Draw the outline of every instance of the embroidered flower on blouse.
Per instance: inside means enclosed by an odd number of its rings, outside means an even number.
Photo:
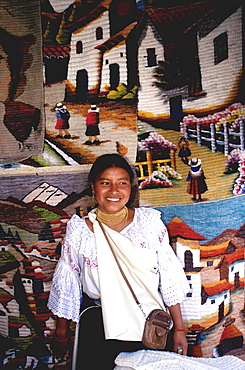
[[[146,242],[142,242],[141,244],[140,242],[141,247],[143,248],[147,248],[147,246]]]
[[[70,264],[73,270],[80,272],[80,268],[79,267],[73,260],[71,256],[70,249],[70,247],[64,243],[62,245],[64,253],[65,254],[67,254]]]
[[[98,266],[97,262],[95,261],[90,260],[87,256],[86,258],[83,254],[83,258],[84,262],[88,267],[93,268],[97,268]]]
[[[167,229],[162,229],[160,233],[159,238],[160,243],[162,243],[166,235],[167,231]]]

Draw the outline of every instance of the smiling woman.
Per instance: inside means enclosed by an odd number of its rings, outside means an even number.
[[[91,169],[88,178],[98,204],[86,217],[73,216],[68,223],[61,254],[53,279],[48,305],[54,314],[58,316],[56,331],[52,346],[53,354],[57,357],[62,357],[70,346],[69,331],[69,320],[79,323],[78,357],[74,356],[73,370],[84,366],[86,359],[91,358],[90,369],[104,368],[108,370],[115,368],[114,360],[121,351],[134,351],[145,348],[141,341],[145,322],[145,318],[127,286],[114,258],[114,252],[120,260],[120,264],[137,296],[146,315],[156,308],[168,308],[173,320],[174,328],[172,333],[173,343],[168,343],[166,349],[177,352],[180,346],[184,354],[188,353],[180,306],[180,302],[184,300],[189,288],[182,266],[170,246],[167,230],[160,218],[160,212],[153,209],[141,208],[132,208],[130,204],[134,177],[132,169],[125,159],[117,154],[106,154],[97,158]],[[108,244],[108,238],[113,244],[113,254]],[[94,356],[97,350],[104,356]],[[80,316],[81,302],[83,311]]]
[[[91,169],[91,173],[89,179],[91,183],[91,187],[95,195],[96,200],[98,204],[98,208],[96,214],[99,220],[115,230],[120,231],[132,221],[134,213],[133,209],[124,206],[129,203],[132,188],[133,174],[131,167],[126,163],[125,165],[123,158],[117,155],[103,155],[95,163],[94,168]],[[102,171],[100,170],[106,166],[109,166]],[[99,169],[100,173],[97,173]]]

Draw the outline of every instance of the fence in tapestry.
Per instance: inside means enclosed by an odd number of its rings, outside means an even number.
[[[198,118],[193,115],[189,115],[185,116],[181,124],[182,130],[187,138],[196,140],[199,146],[205,145],[209,146],[213,153],[221,151],[227,156],[232,149],[238,148],[244,151],[245,149],[245,107],[239,103],[233,103],[231,106],[224,110],[202,118]]]

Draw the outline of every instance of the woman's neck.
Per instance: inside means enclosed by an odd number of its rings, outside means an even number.
[[[135,210],[131,208],[128,208],[128,216],[126,222],[123,224],[114,225],[110,224],[107,224],[107,226],[114,230],[118,232],[120,232],[125,228],[132,222],[134,218]],[[89,229],[93,232],[94,232],[93,227],[93,223],[88,219],[90,218],[85,218],[85,221]]]
[[[117,212],[113,213],[107,213],[101,210],[99,206],[97,210],[96,209],[96,214],[97,220],[101,222],[109,227],[119,227],[122,226],[123,228],[126,223],[128,218],[128,209],[125,205],[122,209]]]
[[[114,230],[118,232],[120,232],[124,229],[133,221],[135,210],[131,208],[128,208],[128,216],[126,222],[124,224],[114,225],[106,225],[109,227]]]

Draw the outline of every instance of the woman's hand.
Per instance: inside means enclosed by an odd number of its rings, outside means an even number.
[[[180,305],[178,302],[178,304],[171,306],[169,306],[169,310],[173,320],[174,326],[174,333],[173,338],[174,344],[173,351],[177,353],[181,353],[177,350],[182,349],[182,353],[183,355],[187,355],[187,351],[188,345],[184,329],[184,327],[181,312]]]
[[[65,355],[68,350],[71,350],[72,345],[71,344],[71,340],[69,336],[68,336],[65,338],[60,338],[56,335],[55,335],[51,343],[51,348],[53,355],[57,358],[61,358],[63,359]]]
[[[179,353],[185,355],[187,355],[188,344],[185,333],[184,331],[174,331],[173,339],[174,343],[173,350],[174,352]],[[181,349],[180,348],[182,349],[182,353],[178,351]]]
[[[66,354],[67,350],[71,350],[72,344],[71,345],[71,340],[69,334],[69,329],[70,321],[64,318],[57,318],[57,324],[55,332],[54,337],[51,343],[51,348],[53,355],[57,358],[64,358],[65,354]]]

